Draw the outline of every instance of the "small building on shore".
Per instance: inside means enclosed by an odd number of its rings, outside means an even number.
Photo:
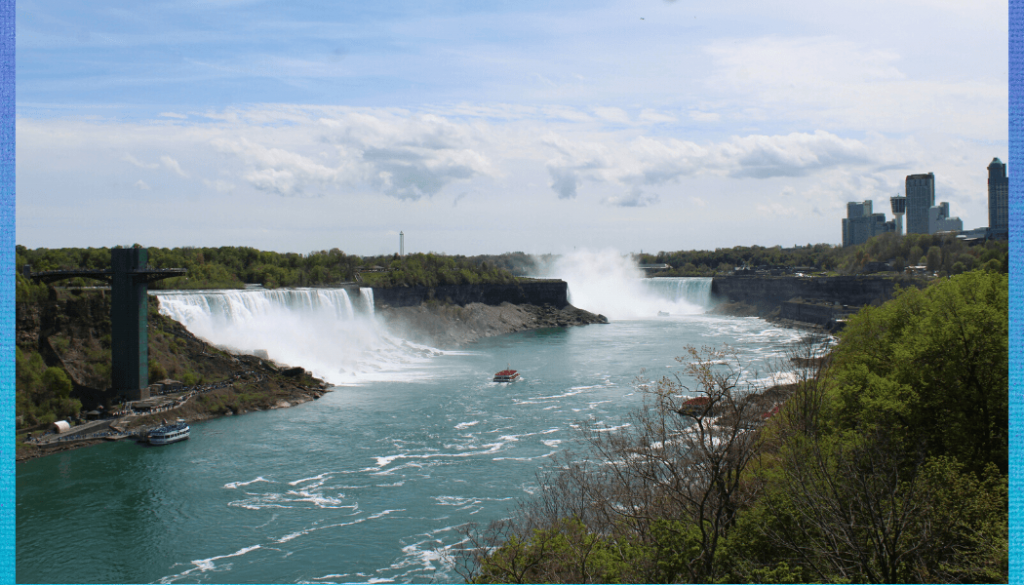
[[[64,420],[53,422],[53,424],[50,429],[57,434],[68,432],[71,428],[70,423]]]

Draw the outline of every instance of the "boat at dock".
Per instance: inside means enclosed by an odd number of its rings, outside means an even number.
[[[493,380],[495,382],[515,382],[520,378],[518,372],[515,370],[509,369],[505,369],[495,374]]]
[[[189,439],[190,426],[185,423],[176,423],[178,424],[167,425],[156,428],[149,432],[148,437],[149,443],[153,445],[165,445]]]

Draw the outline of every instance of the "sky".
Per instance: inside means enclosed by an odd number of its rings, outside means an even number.
[[[363,256],[396,252],[402,230],[408,252],[467,254],[615,249],[625,253],[840,242],[847,202],[870,200],[891,219],[888,198],[903,193],[907,174],[935,172],[937,202],[946,200],[967,229],[987,226],[987,164],[1008,158],[1008,5],[1006,1],[910,0],[727,2],[645,0],[444,2],[75,1],[17,2],[17,243],[28,247],[237,246],[301,253],[334,248]]]

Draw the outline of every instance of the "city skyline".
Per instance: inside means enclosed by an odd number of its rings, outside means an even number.
[[[18,2],[17,243],[31,247],[142,245],[163,247],[236,245],[299,253],[336,247],[364,256],[395,251],[399,230],[410,236],[406,252],[491,253],[519,250],[534,253],[613,248],[625,251],[841,243],[836,224],[848,201],[872,200],[882,210],[910,173],[935,172],[936,194],[968,228],[988,225],[987,163],[996,157],[1007,161],[1007,3],[960,4],[922,0],[836,8],[803,1],[770,8],[755,4],[692,7],[677,2],[573,4],[525,3],[467,9],[447,4],[397,4],[384,7],[279,7],[258,2],[166,3],[124,8],[116,2],[47,4]],[[956,30],[937,39],[934,30]]]

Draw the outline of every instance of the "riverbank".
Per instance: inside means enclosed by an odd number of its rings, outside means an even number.
[[[124,439],[129,440],[144,435],[146,431],[171,421],[179,420],[190,423],[259,411],[293,407],[316,400],[331,390],[326,383],[307,375],[299,384],[291,377],[282,374],[278,365],[249,356],[237,356],[242,361],[256,361],[258,369],[245,371],[219,382],[198,386],[187,391],[161,396],[163,404],[150,410],[139,410],[128,414],[79,425],[60,435],[48,436],[41,442],[17,442],[16,462],[22,462],[53,454],[103,443],[112,440],[103,436],[108,432],[114,435],[133,435]]]

